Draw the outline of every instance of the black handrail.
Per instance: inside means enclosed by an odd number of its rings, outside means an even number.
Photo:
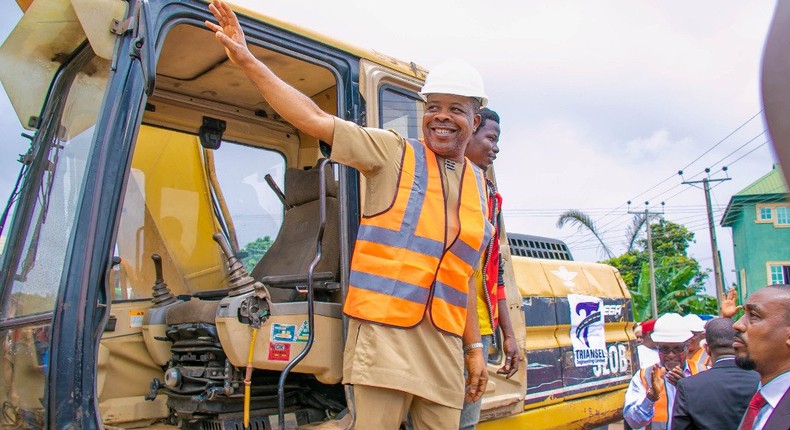
[[[291,370],[309,353],[314,341],[314,299],[313,276],[314,270],[322,256],[322,242],[326,221],[326,177],[324,173],[324,168],[332,162],[326,158],[321,160],[318,166],[320,179],[319,182],[320,219],[316,247],[316,254],[309,266],[307,276],[307,294],[308,316],[308,338],[304,349],[285,366],[280,376],[278,384],[278,421],[280,430],[285,430],[285,421],[284,416],[285,402],[284,387],[286,379]]]

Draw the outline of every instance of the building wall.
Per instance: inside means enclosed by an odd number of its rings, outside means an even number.
[[[777,227],[774,222],[757,222],[757,205],[749,204],[744,206],[739,218],[733,225],[733,231],[734,257],[740,291],[742,298],[771,283],[768,272],[767,262],[783,262],[790,266],[790,227]],[[744,277],[746,281],[746,290],[741,283]],[[741,275],[745,268],[745,277]]]

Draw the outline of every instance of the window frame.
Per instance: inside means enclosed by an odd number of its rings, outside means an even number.
[[[36,134],[31,143],[30,154],[36,159],[30,166],[38,168],[26,171],[20,188],[21,194],[19,201],[15,205],[13,214],[6,226],[8,233],[0,264],[0,328],[13,327],[50,320],[58,305],[54,301],[52,310],[17,316],[7,314],[17,287],[16,279],[30,235],[35,235],[34,219],[39,208],[40,192],[24,192],[25,189],[39,190],[45,183],[45,171],[51,153],[56,150],[54,142],[59,142],[58,133],[62,132],[60,123],[65,115],[68,99],[81,71],[96,57],[87,42],[83,42],[60,67],[51,81],[49,92],[43,106],[42,116],[43,122],[37,126]],[[78,188],[76,200],[78,206],[86,183],[89,179],[90,172],[84,171],[80,179],[80,183],[74,185]],[[95,144],[95,137],[98,118],[94,119],[86,161],[86,170]],[[67,275],[64,269],[69,258],[65,258],[57,270],[61,270],[58,284],[54,285],[56,301],[59,288]],[[71,243],[75,240],[77,219],[75,213],[71,223],[71,228],[64,251],[68,250]],[[82,134],[78,133],[73,138]]]
[[[383,128],[385,123],[384,112],[385,114],[385,107],[388,107],[385,101],[384,93],[388,93],[397,95],[415,102],[414,116],[410,115],[413,112],[409,112],[407,130],[406,134],[403,134],[401,130],[396,130],[402,137],[418,139],[422,139],[422,118],[425,109],[424,107],[425,103],[423,99],[416,94],[405,89],[389,83],[383,83],[378,90],[379,101],[378,112],[378,121],[379,127]],[[408,133],[413,126],[417,136]],[[422,113],[417,108],[418,103],[422,103]],[[414,124],[411,123],[413,119]]]
[[[790,228],[790,205],[785,202],[781,202],[777,203],[773,203],[755,204],[755,223],[760,224],[772,224],[776,228]],[[763,210],[770,210],[770,218],[762,218]],[[781,221],[779,215],[780,209],[783,214]]]
[[[766,285],[775,285],[778,283],[774,281],[775,269],[779,269],[779,274],[782,278],[780,284],[786,284],[790,283],[790,261],[767,261],[766,264]]]
[[[758,210],[758,221],[765,222],[772,221],[773,219],[773,210],[771,207],[763,206],[762,207],[758,207],[757,212]],[[765,211],[767,211],[767,216],[763,216],[765,215]]]
[[[790,227],[790,206],[777,206],[775,209],[776,214],[774,218],[774,222],[776,226],[783,226]],[[780,217],[780,209],[782,213],[783,211],[783,216]]]

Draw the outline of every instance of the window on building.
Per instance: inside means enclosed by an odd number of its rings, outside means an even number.
[[[760,207],[759,210],[759,220],[764,221],[770,221],[772,218],[772,212],[771,207]]]
[[[790,207],[785,206],[776,207],[776,225],[790,225]]]
[[[790,281],[790,265],[784,265],[776,264],[774,265],[769,265],[770,284],[774,285],[779,284],[788,284]]]

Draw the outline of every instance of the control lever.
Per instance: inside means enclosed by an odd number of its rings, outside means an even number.
[[[242,264],[234,254],[225,236],[221,233],[217,232],[213,236],[214,241],[218,244],[227,258],[229,285],[228,296],[237,296],[257,289],[255,284],[259,284],[249,274]]]
[[[163,278],[162,259],[160,255],[154,252],[151,257],[155,267],[156,279],[152,288],[153,292],[152,295],[152,308],[163,307],[176,302],[177,300],[168,287]]]
[[[284,206],[286,210],[291,209],[292,205],[288,204],[286,200],[285,195],[273,179],[270,174],[266,174],[264,178],[267,183],[277,196]]]

